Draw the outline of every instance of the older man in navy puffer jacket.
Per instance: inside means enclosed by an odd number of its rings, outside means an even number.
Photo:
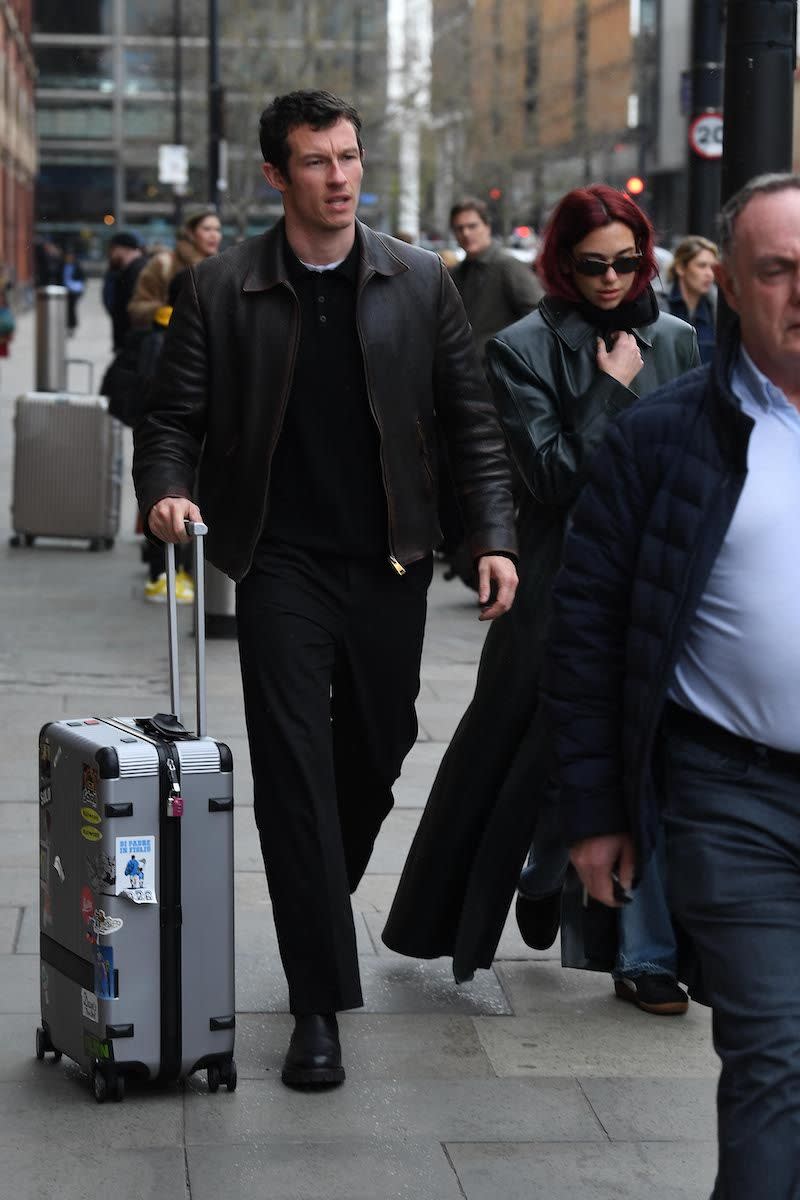
[[[710,366],[694,371],[626,411],[611,428],[577,507],[556,589],[547,689],[556,735],[565,827],[574,865],[591,895],[608,905],[619,904],[652,851],[664,821],[672,910],[693,939],[714,1016],[714,1043],[723,1064],[718,1097],[720,1158],[714,1200],[786,1200],[800,1196],[800,994],[796,979],[800,950],[800,176],[759,176],[728,202],[721,216],[719,284],[738,317]]]

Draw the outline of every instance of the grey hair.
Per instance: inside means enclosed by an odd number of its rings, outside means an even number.
[[[744,209],[755,196],[765,194],[772,194],[791,189],[800,190],[800,174],[787,173],[767,173],[756,176],[750,180],[732,196],[728,200],[721,210],[717,220],[718,240],[721,256],[725,259],[729,259],[733,246],[736,222]]]

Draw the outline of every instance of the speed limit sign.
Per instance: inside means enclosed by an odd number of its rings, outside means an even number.
[[[723,150],[723,118],[720,112],[709,112],[696,117],[690,124],[688,134],[689,145],[694,152],[702,158],[711,159],[721,158]]]

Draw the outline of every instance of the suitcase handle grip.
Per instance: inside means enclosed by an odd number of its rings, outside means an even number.
[[[206,736],[206,666],[204,578],[204,538],[208,531],[206,524],[185,520],[186,535],[194,539],[194,584],[196,708],[196,729],[198,738]],[[168,637],[169,641],[170,685],[172,712],[177,721],[181,722],[181,708],[175,560],[175,547],[173,543],[166,543]]]

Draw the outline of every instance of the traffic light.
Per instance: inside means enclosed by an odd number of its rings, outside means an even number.
[[[628,194],[632,196],[639,196],[646,190],[646,182],[640,177],[635,175],[628,178],[625,184],[625,189]]]

